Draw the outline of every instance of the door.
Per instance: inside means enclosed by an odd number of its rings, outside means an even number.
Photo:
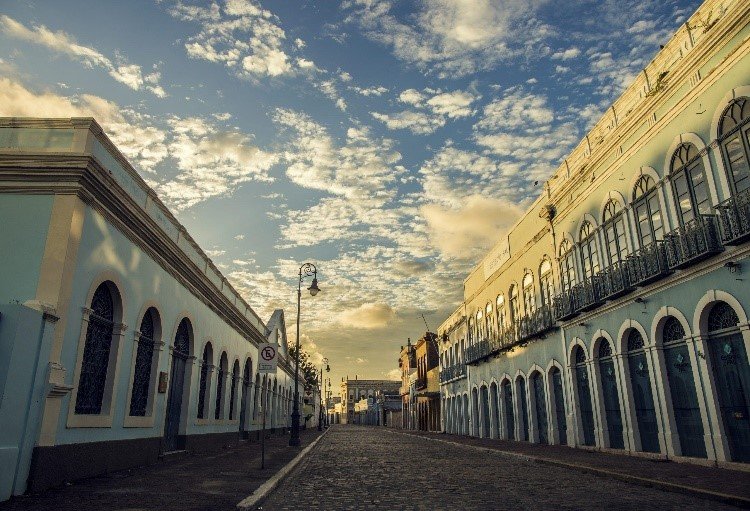
[[[750,462],[750,369],[742,335],[738,332],[709,340],[710,350],[722,419],[729,444],[732,461]]]
[[[648,452],[659,452],[658,429],[655,409],[647,361],[645,352],[639,352],[628,356],[631,384],[642,450]]]
[[[584,438],[584,446],[595,446],[594,426],[593,411],[588,373],[585,365],[580,365],[575,368],[578,391],[579,404],[581,420]]]
[[[249,393],[250,385],[247,378],[244,378],[242,384],[242,392],[240,414],[239,428],[241,433],[245,434],[244,433],[247,428],[247,405],[249,398]]]
[[[165,423],[164,438],[164,448],[166,452],[177,450],[178,446],[179,429],[181,420],[181,413],[184,382],[185,378],[186,358],[181,354],[173,350],[172,365]]]
[[[562,446],[567,444],[567,429],[562,381],[561,371],[556,368],[552,371],[555,406],[555,417],[559,434],[559,442]]]
[[[609,358],[600,361],[600,368],[605,411],[610,448],[624,449],[623,429],[616,377],[613,361]]]
[[[520,405],[521,416],[519,424],[521,430],[520,435],[520,439],[527,442],[529,438],[528,431],[528,408],[526,387],[524,378],[520,378],[518,381],[518,385],[519,389],[518,398]]]
[[[548,444],[548,426],[545,395],[544,388],[543,379],[538,372],[532,379],[535,401],[536,423],[539,434],[539,442],[543,444]]]
[[[512,390],[511,384],[507,380],[503,387],[503,393],[507,433],[507,440],[515,440],[515,429],[514,412]]]
[[[690,359],[687,346],[684,342],[664,348],[664,353],[673,411],[681,449],[681,454],[685,456],[707,458],[704,439],[704,433]]]

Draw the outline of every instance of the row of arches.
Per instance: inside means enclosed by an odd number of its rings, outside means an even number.
[[[714,144],[707,144],[695,133],[686,133],[678,136],[668,150],[665,159],[663,177],[651,167],[643,167],[636,173],[629,199],[616,191],[611,191],[602,205],[599,220],[588,213],[581,219],[575,236],[563,231],[557,250],[559,291],[563,293],[599,274],[605,268],[622,264],[627,257],[660,241],[673,229],[709,221],[720,201],[709,153]],[[731,92],[731,97],[717,111],[712,122],[712,134],[718,148],[715,152],[716,169],[722,185],[722,194],[725,198],[748,195],[750,189],[750,87],[741,87]],[[523,316],[529,316],[539,307],[551,306],[556,294],[550,257],[544,256],[537,268],[537,280],[532,269],[525,269],[520,285],[513,281],[506,291],[468,315],[468,343],[498,335]],[[458,362],[454,359],[446,361],[448,366]]]
[[[628,320],[615,338],[605,331],[597,331],[587,345],[581,338],[570,343],[568,359],[564,364],[554,360],[544,369],[534,364],[526,373],[521,371],[472,386],[468,392],[443,397],[445,429],[451,433],[543,443],[555,443],[741,462],[750,462],[750,367],[747,354],[750,346],[750,327],[741,304],[728,293],[713,291],[704,296],[696,310],[692,330],[683,313],[672,307],[664,307],[655,318],[649,333],[636,321]]]
[[[247,431],[261,408],[266,411],[269,427],[284,425],[292,407],[292,389],[265,375],[253,374],[253,359],[248,353],[244,357],[244,364],[224,347],[215,358],[213,342],[208,339],[203,346],[200,357],[196,357],[193,325],[189,317],[180,317],[171,340],[165,332],[159,308],[148,303],[141,315],[131,358],[130,382],[125,405],[125,419],[128,426],[153,426],[154,422],[137,422],[155,415],[161,352],[168,346],[170,368],[164,422],[165,447],[168,451],[178,448],[179,437],[185,434],[188,413],[200,423],[226,421],[237,423],[240,431]],[[111,417],[115,406],[117,366],[124,350],[123,300],[118,286],[111,280],[105,280],[96,286],[84,311],[82,334],[74,379],[71,413],[75,418]],[[192,393],[193,367],[198,369],[198,390]]]

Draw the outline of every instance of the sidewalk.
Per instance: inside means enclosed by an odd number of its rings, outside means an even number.
[[[126,510],[182,511],[235,510],[238,503],[253,492],[321,434],[314,428],[301,431],[301,447],[295,448],[288,447],[289,435],[271,435],[266,442],[266,462],[264,471],[260,469],[261,442],[241,442],[237,445],[215,453],[178,456],[151,466],[128,470],[76,482],[68,486],[32,495],[16,497],[5,503],[0,503],[0,511],[25,511],[36,510],[75,511]]]
[[[654,459],[555,445],[544,445],[522,442],[478,438],[458,435],[429,433],[396,429],[390,429],[397,433],[420,436],[440,441],[450,442],[494,450],[533,459],[540,462],[615,478],[643,485],[658,487],[666,490],[686,493],[745,507],[750,507],[750,472],[745,471],[703,466],[689,463],[679,463],[661,459]]]

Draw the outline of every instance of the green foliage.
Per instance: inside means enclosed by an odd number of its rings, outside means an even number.
[[[306,389],[311,389],[317,387],[318,383],[319,371],[310,360],[309,354],[302,348],[300,352],[299,370]],[[294,368],[296,352],[296,346],[292,346],[290,350],[290,362]]]

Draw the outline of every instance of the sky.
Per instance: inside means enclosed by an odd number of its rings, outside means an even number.
[[[67,1],[24,0],[0,3],[0,116],[68,117],[93,115],[118,147],[254,309],[267,320],[274,309],[285,308],[290,343],[294,343],[297,272],[304,261],[316,264],[321,291],[315,298],[302,294],[301,343],[315,361],[329,358],[334,393],[341,378],[398,378],[398,348],[424,334],[426,323],[433,332],[463,300],[463,278],[542,190],[543,182],[700,3],[694,0],[367,0]]]

